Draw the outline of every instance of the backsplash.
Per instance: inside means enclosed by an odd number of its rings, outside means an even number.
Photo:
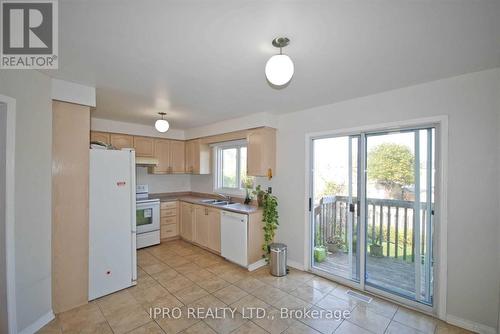
[[[147,167],[136,167],[136,184],[149,184],[149,193],[162,193],[191,191],[201,193],[213,193],[213,175],[201,175],[179,174],[163,174],[159,175],[151,174],[147,174]],[[271,181],[264,177],[255,177],[255,185],[261,185],[263,190],[267,190],[267,187],[272,186],[272,181]]]
[[[191,175],[191,191],[195,192],[206,193],[213,193],[213,187],[214,179],[213,175]],[[266,177],[256,177],[254,182],[255,186],[260,184],[263,190],[267,190],[270,185],[272,188],[272,181],[267,179]]]
[[[136,184],[148,184],[150,193],[180,192],[187,191],[191,191],[191,184],[190,179],[191,175],[185,174],[165,175],[161,175],[147,174],[147,167],[136,167]]]

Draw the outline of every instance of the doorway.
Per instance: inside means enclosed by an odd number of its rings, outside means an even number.
[[[0,258],[0,332],[5,333],[17,333],[15,285],[15,276],[14,209],[15,205],[14,200],[15,169],[14,165],[15,151],[15,100],[6,96],[0,95]]]
[[[311,138],[310,145],[311,158],[310,175],[311,271],[356,288],[385,296],[413,306],[418,305],[431,310],[434,304],[434,269],[436,165],[436,125],[392,129],[388,131],[361,131],[338,135],[324,135]]]
[[[4,333],[8,333],[8,321],[7,298],[7,260],[6,253],[7,255],[6,236],[6,214],[5,216],[6,208],[6,141],[7,119],[7,108],[6,104],[0,102],[0,213],[2,213],[0,216],[0,274],[0,332]]]

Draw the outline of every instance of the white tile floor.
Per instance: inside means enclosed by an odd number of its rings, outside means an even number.
[[[276,278],[270,275],[267,267],[251,273],[207,251],[182,241],[173,241],[138,251],[138,282],[136,286],[99,299],[79,308],[57,315],[56,319],[42,329],[40,333],[236,333],[436,333],[469,333],[435,319],[377,298],[368,304],[345,295],[347,288],[309,273],[292,269],[287,277]],[[351,310],[349,319],[335,320],[324,317],[319,319],[285,319],[280,317],[280,307],[291,309],[332,310]],[[188,316],[188,310],[194,307],[215,308],[229,307],[236,309],[234,316],[223,319],[202,319]],[[149,315],[150,307],[180,308],[182,315],[180,319],[159,318],[152,319]],[[249,307],[259,307],[265,310],[267,316],[261,319],[249,316]],[[242,314],[246,308],[246,317]]]

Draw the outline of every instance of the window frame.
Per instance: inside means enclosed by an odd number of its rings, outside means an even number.
[[[241,148],[247,148],[247,140],[238,140],[236,141],[232,141],[214,144],[213,147],[214,151],[213,153],[215,158],[214,161],[214,184],[213,188],[215,193],[225,194],[230,195],[245,195],[245,189],[241,187]],[[238,186],[237,188],[223,187],[223,176],[222,178],[223,172],[222,151],[228,149],[233,149],[233,148],[237,149],[236,158],[236,183]]]

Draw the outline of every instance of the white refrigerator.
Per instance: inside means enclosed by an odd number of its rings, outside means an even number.
[[[136,284],[137,277],[136,258],[136,224],[135,177],[135,152],[129,149],[117,150],[90,149],[89,218],[89,301]]]

